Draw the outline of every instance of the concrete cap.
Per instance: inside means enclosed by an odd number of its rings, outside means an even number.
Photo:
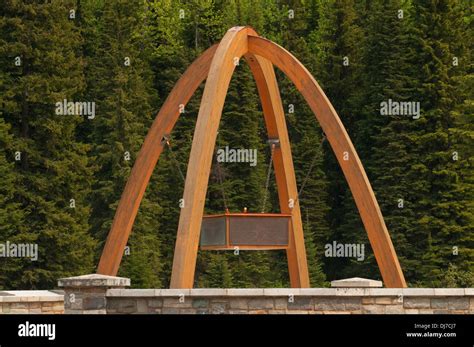
[[[105,287],[109,288],[118,287],[126,287],[130,286],[130,279],[128,278],[119,277],[97,274],[89,274],[80,276],[64,278],[58,280],[58,286],[63,288],[68,287],[74,287],[78,288],[85,287]]]
[[[343,279],[339,280],[331,281],[331,287],[342,288],[367,288],[382,287],[383,285],[381,281],[368,279],[364,278],[355,277],[353,278]]]

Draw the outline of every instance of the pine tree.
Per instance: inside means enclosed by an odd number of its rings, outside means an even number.
[[[326,275],[321,271],[324,266],[323,248],[331,234],[328,221],[329,215],[328,193],[329,187],[329,181],[324,170],[324,148],[325,138],[321,128],[314,114],[296,89],[292,86],[287,99],[286,105],[293,103],[295,107],[295,113],[288,113],[288,119],[290,135],[294,144],[294,162],[299,190],[299,198],[305,230],[305,239],[311,282],[312,286],[325,286]],[[297,56],[313,75],[317,72],[317,62],[315,58],[315,48],[311,43],[311,37],[319,25],[319,18],[315,17],[319,6],[314,3],[297,5],[300,1],[294,1],[292,6],[295,10],[295,19],[288,21],[289,28],[288,35],[283,37],[283,42],[286,47]]]
[[[308,268],[310,279],[311,287],[321,287],[327,285],[326,276],[323,270],[323,264],[321,254],[323,254],[323,246],[315,243],[315,233],[313,232],[308,211],[306,208],[303,212],[303,216],[304,220],[303,224],[305,241],[306,253],[308,264]]]
[[[338,114],[357,150],[363,138],[358,132],[357,121],[360,117],[363,103],[361,89],[362,80],[363,32],[359,25],[359,20],[354,1],[346,0],[334,0],[320,3],[318,28],[311,35],[310,45],[315,54],[316,60],[315,77],[325,92]],[[324,144],[324,170],[329,180],[328,194],[329,206],[328,220],[331,233],[330,242],[336,241],[340,243],[356,243],[359,237],[354,240],[354,236],[366,234],[362,224],[350,190],[340,168],[332,149],[327,141]],[[329,279],[347,277],[345,269],[350,267],[350,260],[346,258],[326,258],[326,273]],[[364,156],[361,159],[364,164]]]
[[[222,27],[228,29],[234,26],[249,26],[255,29],[260,36],[268,38],[272,38],[276,31],[275,26],[278,25],[281,19],[281,12],[278,7],[278,3],[273,1],[259,0],[225,0],[224,3],[223,17],[224,26]]]
[[[185,15],[185,26],[184,39],[187,46],[196,50],[203,47],[209,47],[221,39],[227,30],[226,26],[222,21],[224,14],[222,10],[222,4],[212,0],[191,0],[185,2],[185,6],[183,7]]]
[[[13,148],[21,154],[21,160],[16,162],[14,172],[16,181],[14,195],[7,191],[7,195],[24,216],[25,223],[12,233],[20,232],[15,239],[33,242],[38,245],[38,261],[22,260],[21,270],[10,273],[8,283],[16,288],[53,288],[59,277],[89,273],[93,268],[93,250],[95,242],[89,233],[88,217],[90,211],[85,199],[90,191],[92,170],[87,155],[89,147],[76,139],[76,127],[85,119],[81,116],[63,115],[55,113],[55,104],[66,99],[76,101],[84,87],[83,62],[78,51],[83,40],[74,20],[70,18],[70,9],[75,7],[72,1],[37,3],[27,3],[7,0],[2,5],[0,24],[2,60],[0,65],[5,79],[2,88],[5,121],[10,125],[13,136]]]
[[[15,191],[18,184],[17,178],[14,171],[14,165],[12,160],[13,142],[13,138],[9,132],[10,126],[4,122],[3,118],[0,118],[0,176],[2,179],[2,184],[0,187],[0,243],[5,245],[7,241],[13,243],[25,243],[33,241],[25,232],[23,225],[24,221],[24,214],[19,203],[15,202]],[[16,281],[21,275],[24,260],[16,258],[4,258],[0,260],[0,288],[5,289],[15,288],[20,284]],[[0,96],[0,104],[3,104],[3,96]]]
[[[473,214],[465,210],[472,202],[472,174],[465,175],[466,166],[471,167],[472,151],[463,151],[467,133],[458,133],[459,127],[468,131],[469,127],[461,121],[464,117],[458,111],[467,96],[458,93],[458,78],[466,73],[469,59],[469,51],[463,43],[470,42],[467,34],[462,7],[457,1],[423,1],[414,3],[412,13],[414,30],[417,38],[415,45],[417,55],[412,64],[417,69],[419,78],[414,96],[421,102],[422,115],[415,128],[415,133],[412,137],[414,151],[412,155],[417,162],[412,168],[423,194],[416,202],[417,231],[420,235],[419,250],[424,265],[420,270],[419,276],[426,284],[437,286],[447,269],[448,263],[454,263],[460,270],[469,271],[473,266],[474,254],[472,250],[473,240],[472,236]],[[458,151],[458,146],[463,154],[462,159],[457,161],[454,153]],[[453,62],[457,55],[463,63],[459,69]]]
[[[143,27],[144,9],[141,2],[116,1],[104,3],[102,8],[87,13],[91,16],[97,15],[98,19],[90,18],[86,20],[100,22],[99,32],[92,32],[93,37],[97,37],[98,43],[87,58],[88,66],[88,93],[96,102],[99,112],[91,130],[90,141],[94,144],[93,153],[98,170],[95,176],[94,193],[91,197],[93,212],[91,219],[94,230],[98,238],[103,242],[110,228],[116,208],[136,157],[152,119],[153,94],[151,90],[151,71],[145,58],[148,52]],[[134,286],[141,287],[159,287],[161,270],[159,231],[159,222],[156,216],[160,210],[155,188],[156,180],[153,176],[142,201],[123,259],[119,275],[130,277]]]
[[[19,203],[14,201],[14,196],[16,188],[19,183],[15,174],[13,161],[15,149],[13,136],[10,133],[11,126],[5,122],[4,118],[4,110],[8,108],[7,103],[9,99],[6,93],[1,92],[0,97],[0,175],[2,183],[0,187],[0,243],[4,244],[8,241],[13,242],[12,238],[18,235],[25,236],[24,230],[22,230],[22,224],[24,221],[24,214]],[[22,270],[23,260],[15,258],[2,258],[0,261],[0,289],[15,288],[18,284],[13,280],[18,277]],[[13,83],[14,75],[4,69],[0,69],[0,87],[2,91]],[[5,46],[1,45],[2,53],[6,53]],[[4,22],[0,20],[0,24],[4,25]],[[3,25],[0,29],[3,33]],[[21,241],[26,243],[26,240]]]
[[[400,11],[403,7],[400,1],[395,0],[382,3],[372,2],[365,10],[364,23],[366,30],[366,38],[364,48],[364,100],[361,116],[357,123],[357,130],[360,139],[357,146],[358,153],[363,159],[364,166],[375,193],[396,251],[406,276],[409,277],[411,270],[419,263],[414,259],[408,239],[415,223],[408,197],[409,190],[406,173],[409,162],[407,139],[410,123],[408,116],[388,115],[381,115],[381,104],[390,100],[406,102],[411,99],[408,59],[411,53],[408,36],[410,26],[406,18],[400,16]],[[366,254],[363,262],[353,259],[347,276],[366,273],[372,278],[379,278],[380,272],[369,245],[365,231],[358,228],[351,233],[351,224],[360,223],[357,210],[350,214],[345,214],[347,235],[358,243],[365,243]]]
[[[209,254],[207,258],[209,259],[207,268],[205,270],[205,275],[200,279],[202,287],[207,288],[211,288],[215,287],[220,288],[229,288],[233,287],[233,283],[232,272],[227,261],[227,258],[221,254],[217,254],[213,252],[212,254]]]
[[[302,216],[305,220],[303,224],[310,276],[312,285],[322,286],[325,279],[321,271],[324,260],[322,250],[329,237],[328,212],[328,181],[323,170],[324,156],[322,144],[323,140],[322,130],[315,116],[304,99],[289,80],[280,76],[279,80],[283,104],[285,111],[298,187],[300,195],[299,200]],[[315,51],[308,37],[312,37],[315,28],[307,25],[315,10],[315,4],[307,5],[300,1],[288,1],[283,4],[281,11],[284,16],[282,22],[280,43],[300,60],[313,74],[316,70]]]
[[[166,148],[161,155],[156,168],[156,193],[160,198],[160,210],[156,212],[156,217],[160,222],[160,252],[162,256],[162,267],[160,277],[163,287],[169,286],[180,210],[179,201],[182,197],[184,182],[181,176],[186,174],[186,169],[197,112],[196,100],[199,96],[199,91],[186,106],[171,134],[170,144],[171,148]],[[190,14],[186,9],[184,2],[176,1],[151,1],[147,13],[145,32],[152,47],[150,64],[153,72],[153,89],[157,91],[159,103],[156,107],[157,112],[182,73],[186,70],[199,53],[185,46],[184,41],[185,22]]]

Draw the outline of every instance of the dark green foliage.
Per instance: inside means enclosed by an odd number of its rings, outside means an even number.
[[[117,205],[133,164],[153,116],[153,92],[151,88],[151,73],[146,58],[147,47],[142,18],[144,14],[139,2],[116,1],[106,3],[100,8],[84,9],[83,13],[86,23],[95,22],[101,23],[97,31],[93,28],[90,32],[96,44],[86,56],[88,67],[88,87],[87,94],[96,102],[98,113],[91,127],[89,141],[94,144],[92,152],[97,170],[95,175],[94,190],[90,197],[92,208],[91,223],[96,237],[103,243],[110,228]],[[158,234],[159,230],[159,221],[155,216],[160,210],[153,177],[143,200],[128,243],[130,254],[125,253],[120,275],[131,277],[133,285],[138,287],[161,286],[160,269],[161,265]],[[85,26],[85,35],[88,36],[90,26]]]
[[[54,287],[58,278],[70,275],[78,275],[93,271],[93,250],[96,243],[89,231],[88,217],[91,209],[86,200],[91,191],[92,172],[88,154],[90,147],[76,138],[76,127],[85,119],[80,116],[59,115],[55,113],[55,103],[64,99],[73,100],[79,97],[85,85],[83,72],[84,60],[80,53],[82,38],[73,20],[68,19],[71,1],[38,3],[29,4],[17,1],[2,2],[0,24],[1,40],[0,44],[2,77],[1,93],[4,105],[3,118],[10,126],[10,131],[14,138],[7,148],[9,163],[13,161],[13,151],[21,151],[21,160],[15,162],[13,184],[5,194],[8,198],[6,208],[16,208],[20,210],[18,218],[23,215],[25,223],[5,225],[1,228],[8,231],[7,240],[14,242],[34,242],[38,244],[38,261],[23,260],[14,262],[20,269],[10,274],[4,284],[16,288],[49,288]],[[21,57],[20,67],[14,64],[15,57]],[[70,199],[74,199],[75,208],[71,207]],[[10,235],[15,235],[14,239],[10,239]]]
[[[474,237],[472,233],[473,211],[467,208],[473,202],[472,167],[472,141],[470,148],[466,147],[466,141],[472,140],[472,117],[467,123],[465,116],[458,111],[464,107],[466,99],[472,99],[472,95],[466,95],[465,91],[460,85],[460,79],[468,77],[467,74],[472,74],[471,59],[472,38],[464,21],[465,14],[461,5],[456,1],[446,0],[437,2],[423,1],[413,4],[413,28],[416,38],[414,46],[417,56],[412,65],[418,70],[415,96],[421,100],[422,120],[416,129],[412,138],[414,150],[412,156],[417,158],[416,167],[418,171],[417,180],[424,194],[417,202],[415,211],[417,219],[417,229],[424,235],[419,253],[424,264],[417,277],[437,287],[449,262],[456,266],[460,271],[471,271],[474,265]],[[453,63],[454,56],[460,60],[459,66]],[[455,159],[456,152],[460,157]]]
[[[362,96],[361,92],[363,59],[362,45],[364,34],[359,24],[354,1],[338,0],[334,0],[321,3],[319,10],[319,19],[318,28],[311,33],[309,44],[316,57],[314,75],[337,111],[355,147],[359,149],[360,138],[357,127],[357,122],[360,118],[361,112]],[[328,201],[325,207],[330,230],[329,243],[336,241],[340,243],[367,243],[367,238],[350,191],[338,163],[336,156],[340,158],[343,154],[333,152],[328,142],[324,142],[324,171],[330,179],[327,190]],[[326,258],[326,271],[330,279],[337,279],[355,275],[355,273],[347,272],[347,268],[354,269],[349,265],[351,258]]]
[[[0,239],[2,243],[8,240],[11,242],[21,242],[34,241],[27,237],[24,230],[24,213],[19,203],[15,201],[15,188],[18,183],[14,170],[13,160],[9,160],[13,151],[13,138],[9,133],[9,126],[4,122],[3,118],[0,118],[0,176],[2,179],[2,184],[0,187]],[[16,282],[24,264],[24,260],[12,258],[13,259],[5,259],[0,262],[0,288],[4,289],[13,288],[19,284]]]
[[[217,41],[233,26],[250,25],[261,35],[285,47],[306,66],[320,84],[337,111],[356,148],[370,180],[409,285],[424,286],[468,287],[473,285],[474,259],[474,161],[472,9],[469,1],[454,0],[380,1],[331,0],[146,0],[78,0],[32,1],[5,0],[0,3],[0,242],[38,243],[39,259],[35,262],[22,258],[0,258],[0,289],[53,288],[59,277],[93,272],[134,162],[153,119],[180,76],[198,55]],[[290,138],[298,188],[305,187],[299,197],[312,287],[327,286],[329,280],[355,276],[381,278],[357,209],[336,157],[309,107],[291,82],[277,69],[277,75]],[[127,246],[119,274],[131,278],[133,287],[169,287],[183,185],[180,171],[185,175],[203,88],[201,86],[185,108],[171,135],[171,149],[164,150],[145,194]],[[256,149],[259,155],[256,167],[245,163],[220,163],[222,183],[214,159],[205,204],[205,213],[222,213],[226,205],[234,213],[246,207],[252,212],[261,212],[270,152],[257,88],[245,59],[241,59],[231,80],[222,115],[216,147]],[[195,287],[288,287],[289,281],[285,252],[223,252],[199,251],[195,279]],[[326,258],[323,251],[326,243],[364,243],[366,252],[364,262],[351,258]],[[96,118],[55,114],[55,103],[62,100],[95,102]],[[407,115],[381,115],[381,101],[421,102],[421,115],[419,120]],[[280,211],[274,174],[271,173],[265,212]]]
[[[325,276],[322,270],[323,260],[323,246],[327,241],[329,236],[328,213],[328,181],[323,170],[323,160],[324,156],[322,144],[323,140],[323,133],[312,112],[304,99],[289,80],[285,77],[279,79],[283,105],[286,115],[298,188],[301,193],[299,201],[302,214],[309,269],[312,286],[324,286]],[[316,9],[306,6],[300,1],[290,1],[283,5],[282,12],[286,17],[282,22],[280,44],[291,52],[313,73],[316,69],[313,47],[305,40],[305,36],[310,36],[314,29],[310,25],[312,16]],[[289,18],[289,10],[294,10],[294,18]]]

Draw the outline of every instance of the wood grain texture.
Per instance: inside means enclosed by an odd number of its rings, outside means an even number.
[[[164,147],[162,140],[164,135],[170,134],[179,116],[179,105],[186,105],[195,91],[208,75],[211,62],[217,48],[215,44],[193,62],[178,81],[163,104],[152,125],[146,137],[135,162],[116,211],[114,219],[104,247],[96,273],[115,276],[118,271],[125,247],[127,243],[140,204],[154,168]]]
[[[304,66],[290,53],[283,48],[268,40],[251,35],[248,39],[249,52],[269,60],[289,77],[308,103],[320,124],[336,156],[351,190],[366,230],[386,287],[407,287],[398,259],[372,188],[356,151],[339,117],[328,99],[316,81]],[[348,154],[348,160],[343,159]]]
[[[268,135],[272,139],[279,139],[280,145],[274,149],[273,162],[278,191],[280,209],[282,213],[292,213],[291,221],[292,225],[287,254],[290,283],[291,287],[295,288],[302,287],[310,287],[308,268],[300,208],[297,198],[298,194],[289,138],[281,99],[273,65],[270,61],[262,57],[248,53],[245,57],[250,67],[255,78],[261,102]],[[290,208],[290,198],[295,202],[293,208]]]
[[[203,215],[204,205],[212,159],[220,118],[231,77],[236,66],[234,62],[247,52],[247,40],[249,28],[243,27],[234,27],[227,32],[219,44],[210,67],[202,98],[192,144],[188,166],[183,197],[185,206],[181,210],[177,234],[170,287],[175,288],[192,288],[194,283],[194,275],[199,241],[201,222]]]
[[[246,27],[235,27],[230,29],[219,44],[210,48],[189,67],[174,87],[157,116],[146,138],[135,163],[116,212],[101,258],[97,272],[101,274],[116,275],[142,198],[154,168],[163,149],[163,136],[171,132],[179,116],[179,106],[186,104],[203,80],[207,78],[196,127],[188,166],[184,192],[184,207],[181,211],[176,242],[171,282],[171,288],[192,288],[205,198],[219,122],[226,94],[235,66],[235,60],[245,55],[255,77],[262,104],[269,138],[278,138],[281,146],[274,151],[274,166],[279,195],[281,213],[291,213],[291,233],[287,250],[291,287],[309,287],[309,280],[300,209],[297,199],[297,190],[289,140],[280,96],[272,63],[280,68],[293,82],[304,97],[315,114],[341,166],[355,200],[370,241],[386,287],[406,287],[405,280],[376,199],[363,167],[349,137],[336,112],[316,81],[301,63],[286,50],[270,41],[258,37],[253,29]],[[289,198],[296,201],[295,207],[289,208]],[[346,153],[348,160],[343,160]]]

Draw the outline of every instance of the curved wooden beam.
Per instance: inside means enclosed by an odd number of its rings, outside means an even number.
[[[378,204],[371,186],[361,162],[355,149],[339,117],[328,99],[316,81],[304,66],[290,53],[278,45],[268,40],[259,37],[251,36],[247,39],[249,52],[263,57],[269,60],[286,74],[305,98],[320,124],[335,154],[347,180],[360,214],[385,284],[388,287],[406,287],[406,282]]]
[[[179,116],[180,105],[186,105],[191,97],[199,86],[207,77],[211,63],[218,45],[216,44],[208,49],[192,63],[178,81],[163,104],[152,125],[146,137],[136,160],[116,211],[112,226],[107,238],[96,273],[115,276],[118,271],[123,254],[126,245],[143,196],[155,166],[164,147],[162,140],[166,134],[170,134]]]
[[[289,246],[287,251],[288,267],[291,287],[296,288],[305,288],[310,287],[310,283],[301,215],[299,202],[297,198],[298,193],[286,121],[277,81],[272,63],[265,58],[248,53],[245,57],[250,67],[256,82],[261,101],[268,137],[274,139],[279,139],[280,146],[274,149],[273,162],[279,197],[279,202],[281,213],[288,213],[292,215],[291,221],[292,225]],[[294,206],[290,207],[290,199],[294,201]]]
[[[175,248],[170,288],[193,288],[194,274],[199,243],[200,230],[211,164],[220,118],[228,88],[236,63],[247,51],[247,41],[248,33],[255,33],[252,29],[244,27],[234,27],[227,31],[219,45],[212,61],[202,98],[194,135],[188,166],[183,197],[185,206],[181,210]]]
[[[269,136],[280,138],[281,147],[276,152],[274,164],[282,212],[289,212],[288,199],[295,197],[297,193],[290,148],[281,100],[271,62],[285,72],[306,99],[321,125],[338,159],[355,199],[385,283],[389,287],[406,287],[405,280],[374,194],[358,156],[335,110],[315,80],[302,64],[287,51],[270,41],[260,38],[252,28],[236,27],[229,30],[219,45],[212,46],[190,66],[175,86],[163,105],[146,138],[135,163],[120,202],[100,260],[98,273],[116,275],[140,203],[153,170],[163,149],[162,137],[172,131],[179,114],[179,107],[186,104],[201,82],[208,76],[203,96],[196,126],[185,185],[184,200],[185,205],[180,216],[171,283],[171,288],[192,288],[205,196],[219,122],[225,98],[236,60],[245,54],[256,79]],[[298,201],[292,211],[293,232],[288,253],[290,279],[293,287],[308,287],[309,282],[299,206]]]

